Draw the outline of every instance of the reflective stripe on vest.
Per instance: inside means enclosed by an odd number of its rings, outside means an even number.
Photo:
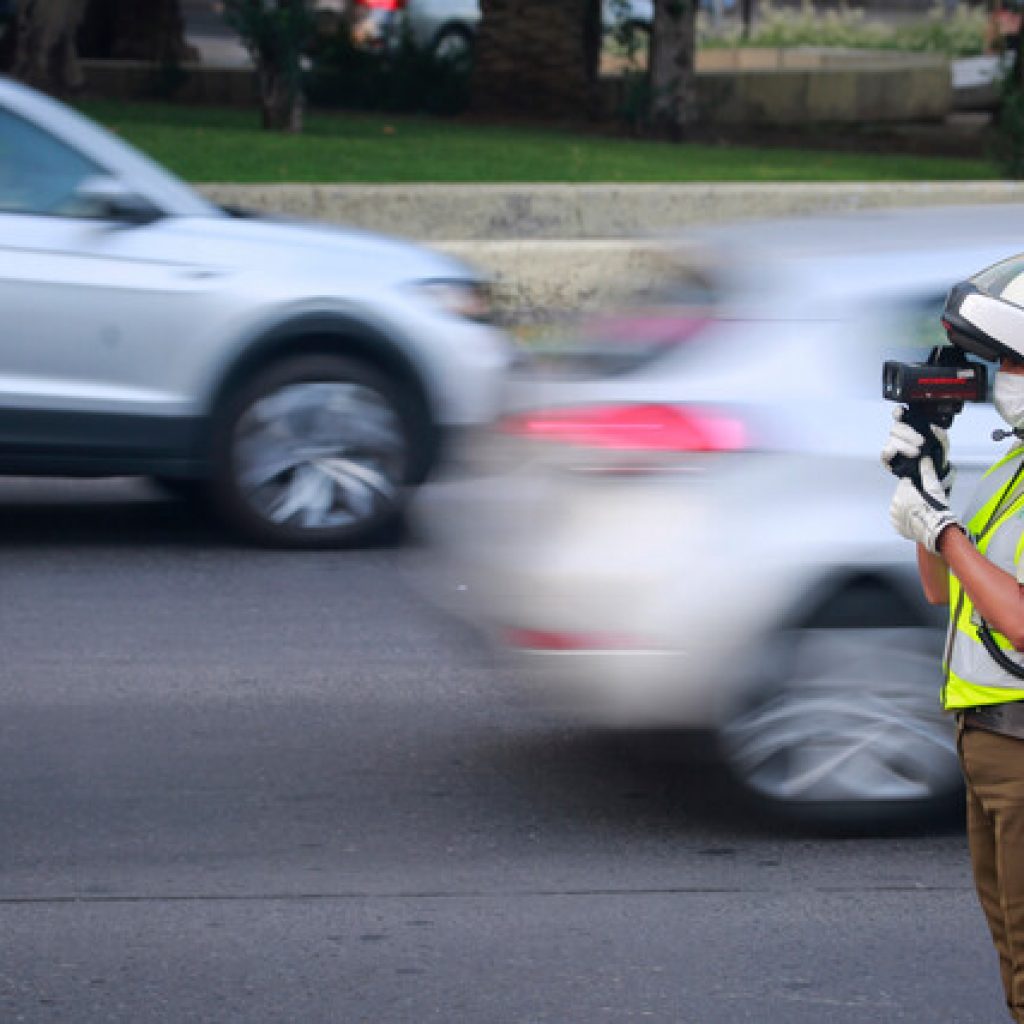
[[[951,709],[1024,699],[1024,682],[1001,668],[984,648],[977,634],[978,619],[973,604],[954,575],[950,573],[950,638],[943,698],[944,708]],[[967,526],[979,551],[997,566],[1016,578],[1018,560],[1024,545],[1024,451],[1016,449],[998,462],[986,473],[966,512]],[[1024,653],[1017,652],[1005,637],[992,630],[993,638],[1010,659],[1024,668]]]

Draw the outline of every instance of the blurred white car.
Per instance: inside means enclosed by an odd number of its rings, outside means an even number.
[[[1024,207],[990,206],[906,211],[743,225],[692,232],[679,252],[679,269],[660,299],[590,324],[545,370],[519,379],[488,453],[489,481],[475,490],[456,529],[473,615],[498,637],[545,700],[589,721],[615,727],[712,730],[737,778],[767,805],[806,816],[863,819],[941,804],[960,789],[951,726],[938,707],[944,610],[927,608],[920,595],[912,546],[894,533],[887,516],[894,482],[878,461],[893,409],[881,399],[881,366],[887,358],[920,363],[944,336],[938,316],[951,284],[1022,248]],[[957,503],[1001,450],[989,434],[1000,423],[990,404],[968,405],[951,429]]]
[[[249,538],[292,547],[352,543],[366,539],[395,519],[410,489],[425,479],[453,431],[491,418],[511,351],[505,336],[489,325],[487,287],[474,270],[411,244],[353,231],[241,215],[218,208],[120,140],[65,106],[9,80],[0,79],[0,341],[0,473],[92,476],[138,474],[159,478],[175,489],[208,490],[223,515]]]

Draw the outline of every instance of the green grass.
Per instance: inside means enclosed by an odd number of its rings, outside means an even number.
[[[452,120],[366,115],[316,114],[309,117],[305,134],[292,136],[261,131],[255,111],[157,104],[83,103],[83,110],[184,178],[196,182],[608,182],[958,180],[999,177],[995,164],[988,160],[686,144],[679,145],[534,129],[475,125]]]

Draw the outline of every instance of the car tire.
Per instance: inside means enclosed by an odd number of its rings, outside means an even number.
[[[260,372],[234,393],[219,416],[213,444],[211,493],[216,507],[227,522],[249,539],[268,546],[291,548],[341,547],[362,544],[393,531],[401,517],[409,484],[423,478],[427,427],[417,402],[400,385],[361,361],[329,354],[288,358]]]
[[[468,65],[472,58],[473,48],[473,38],[470,32],[459,26],[451,26],[441,30],[435,38],[431,48],[431,54],[436,60],[449,62],[459,66]]]
[[[897,599],[876,591],[843,595],[796,626],[778,631],[759,653],[754,684],[719,735],[720,748],[731,773],[755,804],[775,815],[811,824],[868,827],[923,818],[951,811],[961,799],[962,787],[951,720],[940,708],[942,632],[921,621]]]

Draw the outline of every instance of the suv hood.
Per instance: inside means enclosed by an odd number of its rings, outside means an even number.
[[[172,218],[164,222],[170,231],[196,247],[204,261],[237,268],[273,266],[282,270],[336,274],[341,270],[350,278],[369,277],[402,282],[429,279],[457,279],[480,280],[483,275],[460,261],[412,242],[360,230],[302,221],[230,212],[229,216],[206,218]]]

